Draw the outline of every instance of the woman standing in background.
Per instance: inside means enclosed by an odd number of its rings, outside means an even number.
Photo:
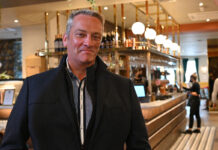
[[[200,93],[200,86],[198,82],[195,80],[197,80],[197,76],[196,74],[192,74],[190,78],[191,78],[192,86],[190,89],[186,88],[183,89],[185,89],[189,91],[190,91],[189,101],[188,105],[190,106],[190,110],[189,123],[189,129],[188,129],[184,132],[190,134],[193,132],[196,133],[200,133],[201,122],[200,113],[200,97],[199,99]],[[194,118],[194,114],[197,120],[197,129],[196,129],[192,131],[193,124]]]

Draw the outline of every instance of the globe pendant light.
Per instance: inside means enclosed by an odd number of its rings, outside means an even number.
[[[131,27],[133,34],[138,35],[140,35],[144,33],[145,29],[145,27],[143,23],[139,22],[135,22],[132,26],[132,29]]]
[[[169,54],[169,49],[172,43],[173,42],[169,39],[165,40],[165,42],[163,44],[164,48],[166,48],[166,53]]]
[[[157,35],[155,39],[155,43],[158,44],[163,44],[165,42],[166,38],[166,36],[159,34],[161,35]]]
[[[173,42],[169,39],[165,40],[165,42],[163,44],[164,48],[170,48],[170,47],[172,43]]]
[[[145,34],[145,38],[150,40],[154,40],[156,36],[156,31],[154,29],[150,28],[146,28]]]
[[[155,42],[157,45],[157,50],[162,52],[162,45],[166,39],[166,36],[165,36],[161,34],[159,36],[158,34],[155,38]]]
[[[170,46],[170,48],[173,52],[173,56],[175,56],[175,54],[179,47],[177,43],[172,43]]]

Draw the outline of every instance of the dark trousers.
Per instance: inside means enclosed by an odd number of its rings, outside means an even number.
[[[201,126],[201,120],[199,112],[199,107],[201,106],[197,105],[194,105],[190,107],[190,111],[189,122],[189,128],[192,128],[193,126],[194,116],[194,114],[197,120],[197,127],[200,128]]]

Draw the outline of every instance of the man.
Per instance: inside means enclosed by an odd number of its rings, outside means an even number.
[[[218,88],[218,78],[216,78],[216,79],[213,86],[212,99],[213,107],[216,107],[216,102],[217,104],[216,100],[217,102]]]
[[[67,46],[68,55],[63,58],[58,68],[46,72],[41,74],[30,77],[26,79],[9,119],[5,134],[3,140],[2,146],[0,150],[5,150],[14,149],[18,150],[25,149],[26,140],[31,137],[34,149],[35,150],[123,150],[125,142],[128,150],[141,150],[150,149],[147,133],[144,120],[141,111],[133,86],[130,80],[111,73],[106,69],[106,66],[97,55],[99,48],[103,31],[104,22],[102,18],[98,13],[88,10],[83,10],[72,13],[68,21],[66,33],[63,38],[64,46]]]
[[[212,94],[215,80],[215,78],[212,72],[211,74],[210,72],[209,77],[209,97],[207,98],[206,105],[206,110],[209,110],[209,106],[210,108],[212,106],[212,102],[210,105],[210,103],[212,100]]]
[[[190,82],[192,82],[192,87],[190,88],[186,88],[182,87],[185,89],[190,91],[190,94],[188,102],[188,106],[190,106],[189,124],[189,128],[185,131],[185,133],[190,134],[192,134],[192,132],[196,133],[200,133],[201,124],[200,111],[200,97],[199,99],[200,91],[200,86],[198,82],[197,81],[197,76],[194,72],[194,74],[192,74],[190,78]],[[192,129],[194,122],[194,115],[195,115],[197,122],[197,128],[192,131]]]

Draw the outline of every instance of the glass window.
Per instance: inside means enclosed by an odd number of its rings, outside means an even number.
[[[196,65],[195,60],[188,60],[187,64],[187,68],[185,76],[185,83],[189,83],[190,79],[190,77],[192,74],[197,72],[196,69]]]
[[[0,29],[0,79],[18,79],[22,78],[22,43],[21,32],[21,28],[4,28]]]
[[[173,68],[169,68],[168,67],[167,72],[170,74],[166,76],[167,80],[169,80],[169,83],[172,85],[176,84],[175,83],[175,69]]]

